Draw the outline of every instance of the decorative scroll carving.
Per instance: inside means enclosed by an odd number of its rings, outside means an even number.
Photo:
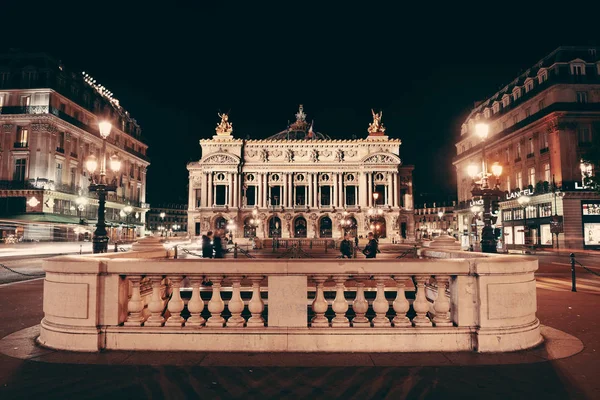
[[[3,124],[2,129],[4,131],[10,131],[12,129],[13,125],[11,124]],[[33,128],[32,130],[34,130]]]
[[[269,154],[276,158],[277,158],[282,156],[282,152],[279,150],[272,150]]]
[[[311,213],[309,217],[310,219],[311,220],[316,221],[318,217],[319,216],[315,213]]]
[[[238,161],[233,157],[229,155],[221,154],[216,154],[214,155],[208,156],[204,161],[203,159],[203,163],[226,164],[238,164]]]
[[[345,150],[345,155],[347,155],[349,157],[355,157],[357,154],[358,153],[354,150],[347,150],[346,152]]]
[[[330,157],[333,154],[330,151],[326,150],[322,151],[321,150],[320,155],[321,155],[326,158]]]

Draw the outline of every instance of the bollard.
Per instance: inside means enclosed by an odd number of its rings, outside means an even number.
[[[82,253],[82,246],[80,243],[80,256]]]
[[[174,247],[174,259],[177,259],[178,257],[178,249],[177,245],[175,246]]]
[[[234,258],[238,258],[238,247],[237,243],[234,243]]]
[[[575,257],[574,253],[570,253],[571,270],[572,280],[572,292],[577,292],[576,287],[576,282],[575,263]]]
[[[115,242],[114,245],[114,252],[118,252],[117,242]]]

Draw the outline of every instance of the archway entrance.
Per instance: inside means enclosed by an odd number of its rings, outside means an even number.
[[[321,218],[319,226],[320,238],[332,238],[332,222],[330,218],[326,216]]]
[[[297,238],[307,238],[307,222],[305,218],[303,217],[297,217],[295,221],[294,222],[294,237]]]
[[[215,231],[222,230],[226,230],[227,225],[227,221],[224,217],[220,216],[215,219]]]
[[[272,238],[281,238],[281,222],[280,218],[275,216],[276,217],[271,217],[269,221],[269,237]]]
[[[373,232],[376,238],[386,238],[386,223],[385,218],[381,217],[377,218],[373,218],[371,219],[369,228],[371,232]]]
[[[244,238],[252,238],[256,237],[256,226],[254,223],[254,219],[251,217],[247,217],[244,221]]]

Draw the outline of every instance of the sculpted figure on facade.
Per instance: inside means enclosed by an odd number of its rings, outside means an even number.
[[[217,135],[229,135],[232,133],[233,127],[232,129],[232,125],[233,124],[228,121],[228,114],[224,113],[223,114],[219,113],[218,114],[218,115],[221,119],[220,123],[217,126],[215,130],[216,130]]]
[[[378,112],[380,113],[375,113],[372,109],[373,121],[373,122],[369,124],[368,130],[369,134],[383,134],[385,131],[385,127],[383,126],[382,119],[382,111]]]
[[[262,162],[267,162],[268,160],[268,153],[263,147],[260,152],[260,157]]]
[[[312,148],[310,155],[311,161],[314,162],[318,162],[318,154],[317,150],[313,149]]]
[[[344,153],[341,149],[337,149],[336,154],[336,158],[338,162],[342,162],[344,159]]]
[[[286,157],[288,162],[293,162],[294,160],[294,153],[291,149],[287,149],[286,152]]]

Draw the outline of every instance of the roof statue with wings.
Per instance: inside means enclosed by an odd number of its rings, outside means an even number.
[[[375,113],[372,108],[373,122],[369,124],[368,131],[370,135],[383,135],[385,131],[385,128],[381,120],[382,120],[382,111],[378,112],[380,113]]]
[[[219,123],[215,129],[218,136],[219,135],[231,135],[233,128],[232,129],[232,125],[233,124],[228,121],[228,114],[226,113],[220,114],[222,113],[218,113],[218,115],[221,119],[220,123]]]

